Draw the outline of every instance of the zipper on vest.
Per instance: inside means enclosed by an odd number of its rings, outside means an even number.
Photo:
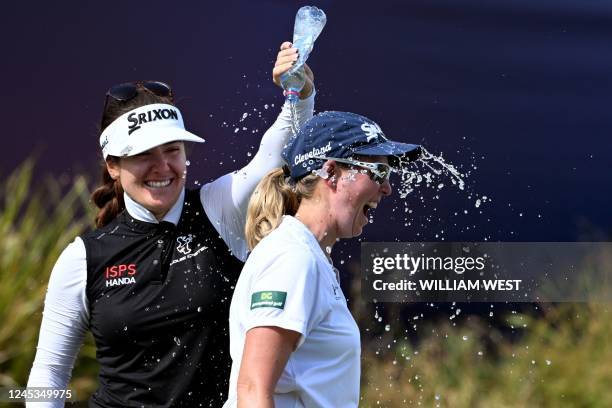
[[[176,226],[170,222],[162,221],[158,227],[158,234],[156,234],[155,239],[157,238],[155,256],[153,262],[155,270],[155,277],[152,281],[153,284],[162,284],[166,279],[168,274],[169,266],[176,234]]]

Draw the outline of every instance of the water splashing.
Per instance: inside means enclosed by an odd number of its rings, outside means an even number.
[[[297,136],[298,132],[299,132],[300,126],[299,118],[297,112],[297,101],[293,100],[291,100],[286,103],[288,103],[290,108],[291,122],[291,129],[294,136]]]
[[[328,173],[329,168],[328,166],[324,166],[320,169],[314,170],[313,169],[311,173],[320,177],[323,179],[327,179],[329,178],[329,174]]]
[[[463,174],[453,165],[445,161],[442,155],[437,156],[431,153],[422,147],[422,155],[417,161],[405,162],[400,159],[401,166],[398,171],[401,178],[399,193],[402,199],[414,191],[414,189],[423,185],[429,189],[435,185],[438,190],[443,189],[444,185],[442,177],[448,177],[453,185],[457,186],[461,190],[465,190],[465,183],[464,179],[467,178],[468,174]]]

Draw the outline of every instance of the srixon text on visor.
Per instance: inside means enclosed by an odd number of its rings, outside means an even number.
[[[133,113],[128,116],[127,119],[131,124],[128,128],[129,129],[128,134],[130,134],[139,129],[140,129],[142,124],[158,120],[169,119],[178,120],[178,114],[176,110],[164,108],[165,109],[153,109],[146,112],[140,113]]]

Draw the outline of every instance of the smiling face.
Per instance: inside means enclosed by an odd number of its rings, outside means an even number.
[[[118,161],[107,161],[107,166],[109,173],[113,179],[119,179],[124,191],[134,200],[150,211],[160,221],[178,199],[185,183],[186,165],[186,156],[183,142],[178,141],[161,145],[136,155],[122,158]]]
[[[340,174],[337,178],[336,194],[332,197],[334,201],[333,206],[336,225],[337,238],[348,238],[357,236],[361,234],[364,226],[368,223],[368,211],[377,207],[383,197],[390,195],[392,191],[389,180],[385,180],[381,185],[371,179],[368,171],[360,167],[355,166],[353,167],[340,167]],[[369,162],[389,163],[386,156],[362,156],[357,160]]]

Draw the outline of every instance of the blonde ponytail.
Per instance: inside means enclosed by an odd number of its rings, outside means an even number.
[[[291,185],[283,169],[277,168],[268,173],[258,184],[249,201],[245,231],[248,248],[252,250],[259,242],[279,225],[283,215],[295,215],[302,199],[311,197],[314,191],[314,187],[319,178],[315,175],[309,175],[299,180],[295,185]]]

